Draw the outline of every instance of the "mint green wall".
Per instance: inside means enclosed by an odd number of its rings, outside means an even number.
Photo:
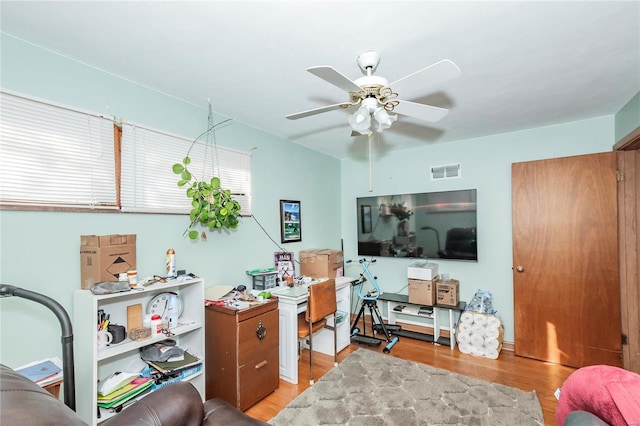
[[[339,161],[236,122],[217,135],[220,145],[247,151],[253,145],[253,212],[272,237],[279,242],[278,199],[296,199],[302,202],[303,242],[284,245],[290,251],[319,247],[340,248],[340,238],[344,237],[346,259],[357,259],[357,232],[356,197],[469,188],[478,188],[478,235],[479,259],[478,263],[438,260],[440,270],[461,281],[461,298],[468,301],[479,287],[494,293],[494,304],[505,322],[505,341],[513,341],[510,166],[514,162],[609,151],[616,140],[619,116],[608,116],[588,120],[444,144],[425,144],[424,148],[388,153],[373,159],[373,192],[368,192],[368,166],[365,158]],[[182,236],[187,217],[166,215],[111,214],[0,211],[0,281],[34,290],[55,298],[71,312],[73,290],[79,288],[79,235],[87,234],[136,233],[138,237],[138,269],[143,276],[162,271],[165,249],[176,248],[178,267],[203,276],[208,284],[249,284],[245,269],[271,265],[273,252],[277,249],[252,218],[244,218],[239,229],[232,235],[210,235],[206,243],[186,241]],[[188,137],[198,136],[206,123],[206,98],[211,97],[215,108],[215,93],[203,94],[203,105],[192,105],[83,65],[2,34],[0,73],[3,88],[93,111],[112,115]],[[59,328],[55,319],[44,307],[22,299],[0,299],[0,362],[13,366],[60,353]],[[406,293],[406,270],[409,260],[380,258],[373,269],[384,291]],[[431,183],[429,166],[462,162],[462,178]],[[347,265],[345,275],[357,276],[360,272],[358,265]],[[363,152],[364,138],[356,138],[352,152]],[[296,158],[283,171],[281,158]],[[393,143],[393,131],[382,136],[389,143]]]
[[[640,91],[635,96],[631,98],[619,112],[615,115],[615,138],[616,142],[622,139],[635,129],[640,126]]]
[[[369,192],[368,165],[366,161],[342,160],[342,217],[345,259],[357,259],[357,233],[358,219],[356,208],[356,197],[477,188],[478,263],[436,259],[440,272],[449,273],[451,277],[460,280],[461,300],[469,301],[478,288],[493,292],[494,306],[502,317],[505,328],[504,341],[513,342],[512,240],[511,229],[511,163],[599,152],[610,151],[614,141],[614,116],[608,116],[594,119],[450,143],[431,145],[425,141],[425,147],[413,150],[390,152],[373,160],[373,192]],[[372,269],[383,291],[407,294],[406,267],[416,260],[396,258],[378,258]],[[462,166],[461,178],[432,182],[429,175],[430,167],[458,163]],[[357,263],[345,267],[345,275],[356,276],[360,271]],[[382,136],[388,141],[393,141],[392,131]],[[357,138],[354,144],[366,144],[366,138]]]
[[[162,215],[0,211],[0,282],[42,293],[57,300],[72,314],[72,292],[80,287],[79,241],[82,234],[137,233],[137,268],[141,277],[163,272],[165,249],[174,247],[178,266],[205,278],[207,287],[216,284],[250,285],[251,281],[244,270],[273,266],[273,252],[279,250],[252,218],[243,218],[237,231],[230,235],[210,233],[207,242],[193,242],[181,236],[189,221],[187,216]],[[203,105],[195,106],[86,66],[13,38],[2,35],[1,68],[2,88],[100,113],[106,113],[155,128],[190,137],[197,137],[207,125],[206,98],[211,97],[215,106],[215,93],[203,94]],[[254,145],[252,164],[253,213],[272,238],[280,242],[279,199],[300,200],[302,209],[302,243],[283,244],[284,248],[297,254],[299,250],[313,248],[341,248],[340,210],[340,161],[270,135],[238,122],[217,133],[219,145],[247,151]],[[0,299],[0,362],[14,367],[30,361],[50,356],[61,356],[60,331],[56,318],[44,307],[21,298]],[[284,166],[283,158],[295,159]]]

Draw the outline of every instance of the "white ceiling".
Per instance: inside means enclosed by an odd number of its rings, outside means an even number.
[[[400,93],[398,98],[450,108],[449,114],[440,122],[431,124],[403,116],[382,134],[377,146],[380,155],[389,150],[404,149],[614,114],[640,90],[640,1],[538,1],[534,2],[436,1],[196,1],[115,2],[1,1],[1,31],[206,109],[210,97],[215,111],[239,121],[337,158],[348,158],[363,155],[366,137],[351,138],[346,111],[334,111],[294,121],[284,119],[288,114],[349,100],[346,93],[306,71],[309,66],[330,65],[352,79],[362,76],[355,60],[362,51],[377,50],[382,58],[376,74],[393,81],[447,57],[462,69],[461,77],[433,87],[419,78],[413,81],[410,93]]]

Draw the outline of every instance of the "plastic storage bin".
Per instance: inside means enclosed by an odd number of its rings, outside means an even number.
[[[275,288],[277,284],[277,273],[269,273],[253,275],[253,289],[258,290],[265,290]]]

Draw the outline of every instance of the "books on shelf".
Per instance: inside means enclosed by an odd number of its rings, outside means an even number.
[[[112,374],[106,378],[99,381],[98,386],[98,394],[102,396],[108,395],[115,391],[120,389],[127,385],[139,377],[138,373],[119,372],[119,371]]]
[[[166,374],[175,371],[184,369],[193,366],[197,365],[202,363],[202,360],[186,351],[184,351],[183,358],[182,360],[159,362],[161,361],[146,361],[151,367],[155,368],[158,372]]]
[[[150,389],[155,382],[149,378],[140,378],[105,396],[98,395],[97,400],[97,406],[104,408],[111,408],[122,404],[137,396]]]
[[[61,380],[63,379],[62,361],[58,358],[49,358],[33,362],[22,366],[15,369],[16,372],[26,377],[40,386],[43,387]]]

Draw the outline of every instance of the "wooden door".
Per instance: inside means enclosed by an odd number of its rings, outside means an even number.
[[[616,152],[604,153],[512,164],[514,319],[515,351],[517,355],[553,362],[574,367],[596,364],[621,365],[621,309],[618,269]]]
[[[618,200],[619,218],[620,277],[622,309],[622,332],[625,337],[622,349],[623,353],[623,368],[640,374],[640,242],[637,226],[640,221],[640,205],[638,201],[638,195],[640,191],[640,150],[636,150],[618,152],[618,170],[623,172],[619,185]],[[637,138],[640,142],[640,131]]]

